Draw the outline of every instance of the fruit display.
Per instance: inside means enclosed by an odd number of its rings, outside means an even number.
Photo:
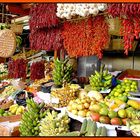
[[[138,119],[140,116],[140,103],[136,101],[132,100],[128,100],[127,103],[123,102],[124,101],[117,99],[113,99],[115,100],[111,100],[114,102],[110,102],[104,101],[99,103],[93,106],[96,106],[96,108],[93,108],[91,115],[92,120],[95,121],[100,122],[105,124],[120,125],[126,125],[126,121],[129,119]]]
[[[40,131],[39,136],[56,136],[60,134],[63,134],[69,132],[69,125],[68,125],[70,121],[70,120],[67,115],[68,114],[58,113],[57,112],[53,110],[54,111],[50,112],[48,110],[46,117],[41,120],[40,125],[40,129],[41,133]]]
[[[52,71],[53,71],[54,66],[54,62],[52,61],[48,61],[50,62],[46,62],[45,65],[45,70],[46,74]]]
[[[56,98],[59,99],[59,103],[57,104],[53,104],[53,106],[58,108],[65,107],[69,104],[70,101],[76,99],[77,94],[75,93],[77,93],[77,89],[70,88],[70,86],[69,85],[65,85],[65,86],[61,88],[53,89],[51,92],[51,96],[52,98]]]
[[[71,65],[69,64],[68,63],[68,59],[67,59],[63,61],[62,61],[57,58],[58,59],[54,60],[54,67],[53,74],[53,78],[55,85],[60,86],[64,85],[62,84],[66,82],[69,83],[71,80],[72,76],[72,72],[73,70]]]
[[[131,95],[129,94],[130,90],[132,92],[136,92],[137,91],[137,87],[138,85],[137,81],[129,80],[130,79],[125,79],[125,80],[120,83],[122,84],[118,84],[111,92],[106,98],[111,99],[116,98],[116,97],[123,100],[124,97],[124,101],[128,101],[127,100],[126,98]]]
[[[95,90],[99,91],[109,89],[112,85],[112,77],[114,77],[110,74],[109,73],[107,69],[106,70],[105,72],[104,70],[104,66],[102,66],[100,70],[100,72],[95,71],[95,74],[90,76],[89,78],[90,82],[90,86],[91,86],[93,90]]]
[[[67,110],[73,114],[78,116],[85,117],[89,117],[92,112],[93,109],[95,104],[96,104],[97,100],[96,102],[96,99],[92,98],[93,99],[89,98],[91,97],[85,96],[86,97],[82,99],[78,98],[74,100],[70,101],[67,107]]]
[[[16,115],[20,115],[24,113],[25,109],[23,106],[19,106],[16,104],[10,106],[9,110],[5,111],[7,110],[1,109],[0,110],[0,116],[9,116]]]
[[[13,104],[15,105],[10,106],[9,111],[10,112],[14,115],[16,115],[23,114],[25,110],[24,106],[20,106],[17,104]]]
[[[32,86],[39,86],[43,83],[45,83],[51,79],[50,75],[46,75],[45,78],[39,79],[38,80],[36,79],[32,84]]]
[[[10,85],[9,87],[8,85],[0,95],[0,98],[5,99],[7,97],[8,97],[13,94],[16,90],[16,88],[15,87]]]
[[[140,120],[138,119],[130,119],[132,120],[128,120],[127,123],[128,128],[130,129],[134,136],[140,136]]]
[[[40,127],[40,120],[44,117],[46,116],[47,112],[48,111],[42,111],[40,110],[44,107],[44,103],[38,104],[33,101],[33,99],[28,99],[26,100],[27,104],[27,111],[23,113],[20,125],[19,132],[20,130],[20,135],[23,136],[38,136],[40,132],[39,125]]]

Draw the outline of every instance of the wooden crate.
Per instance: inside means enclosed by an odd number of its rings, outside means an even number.
[[[140,80],[140,70],[139,70],[128,69],[124,71],[117,77],[119,80],[123,80],[124,78],[128,78],[132,79],[130,78]]]

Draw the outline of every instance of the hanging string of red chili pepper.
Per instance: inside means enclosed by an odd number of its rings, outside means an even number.
[[[26,76],[26,70],[27,66],[26,68],[27,64],[27,61],[24,59],[18,59],[14,60],[10,60],[8,63],[8,77],[11,78],[24,78],[25,80]]]
[[[135,38],[137,39],[139,38],[140,28],[140,4],[124,4],[120,3],[122,4],[109,4],[108,7],[108,13],[114,17],[120,17],[122,25],[121,31],[123,35],[124,45],[125,54],[127,55],[129,50],[131,50],[133,45],[134,40]]]
[[[34,50],[47,50],[45,51],[57,50],[61,48],[62,48],[63,44],[61,36],[61,26],[59,25],[59,21],[57,15],[56,17],[57,4],[55,3],[47,3],[43,4],[37,4],[31,8],[30,13],[30,22],[29,22],[31,34],[30,32],[30,48]]]
[[[41,61],[32,63],[32,64],[30,68],[31,73],[30,76],[31,80],[33,80],[45,78],[45,64],[43,60]]]
[[[31,18],[30,19],[29,23],[30,25],[30,29],[33,30],[38,28],[42,28],[46,27],[48,28],[53,27],[58,25],[59,20],[57,16],[56,17],[57,4],[55,3],[43,3],[39,4],[36,4],[31,7],[30,12],[29,14]]]
[[[61,26],[60,28],[46,29],[39,29],[35,32],[31,32],[30,35],[30,48],[34,50],[47,50],[45,51],[57,50],[61,48],[62,48],[63,44],[62,38],[61,35]]]
[[[105,20],[104,16],[96,16],[95,18],[91,18],[82,20],[77,22],[68,22],[68,21],[64,23],[64,27],[62,32],[62,36],[64,41],[64,47],[67,51],[67,53],[71,56],[77,57],[81,56],[85,56],[96,55],[100,58],[102,58],[102,51],[103,49],[107,44],[109,40],[108,27],[108,26]]]

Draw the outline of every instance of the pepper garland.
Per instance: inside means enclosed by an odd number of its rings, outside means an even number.
[[[22,58],[20,59],[13,60],[13,59],[8,62],[8,77],[11,78],[22,78],[26,79],[26,75],[27,71],[26,72],[27,66],[27,60],[26,60]]]
[[[120,3],[118,4],[109,4],[108,7],[108,13],[113,17],[120,17],[122,26],[121,28],[121,32],[123,36],[124,44],[124,48],[125,52],[123,52],[127,55],[128,55],[128,51],[132,49],[134,40],[135,38],[138,39],[139,39],[140,27],[140,4],[124,4]]]
[[[66,50],[69,56],[75,57],[86,56],[96,55],[100,58],[102,58],[102,51],[103,49],[107,44],[109,40],[108,28],[108,24],[107,24],[104,16],[97,16],[93,18],[91,18],[91,17],[87,19],[81,20],[77,22],[70,22],[66,21],[64,24],[63,28],[62,35],[64,42],[64,47]]]

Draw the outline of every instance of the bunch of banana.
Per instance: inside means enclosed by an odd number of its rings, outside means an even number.
[[[10,106],[9,111],[10,112],[14,115],[18,115],[23,114],[25,109],[24,106],[20,106],[17,104],[13,104],[15,105]]]
[[[109,73],[108,69],[107,68],[104,72],[104,64],[101,68],[100,72],[97,72],[95,69],[95,74],[90,76],[89,78],[90,82],[90,84],[93,90],[95,90],[99,91],[107,89],[111,87],[112,83],[112,77],[114,77],[110,74]]]
[[[136,134],[134,135],[140,136],[140,120],[138,119],[130,119],[132,120],[127,120],[127,127],[134,133]]]
[[[53,78],[55,85],[60,86],[64,85],[62,84],[66,82],[68,83],[71,81],[71,77],[73,69],[71,65],[69,64],[68,63],[68,59],[64,60],[66,61],[61,61],[57,58],[58,59],[54,60],[54,67],[53,74]]]
[[[47,116],[43,119],[41,120],[40,127],[41,132],[40,132],[39,136],[56,136],[60,134],[67,133],[69,130],[69,125],[68,125],[70,121],[70,120],[66,114],[58,113],[53,110],[52,112],[48,111],[50,112],[47,112]]]
[[[47,112],[47,110],[43,112],[41,112],[41,110],[44,106],[45,105],[44,103],[38,104],[33,101],[33,99],[28,99],[26,100],[27,106],[27,112],[25,112],[22,116],[22,117],[19,130],[22,137],[23,136],[38,136],[40,131],[39,127],[40,125],[40,120],[44,117],[46,116]]]

